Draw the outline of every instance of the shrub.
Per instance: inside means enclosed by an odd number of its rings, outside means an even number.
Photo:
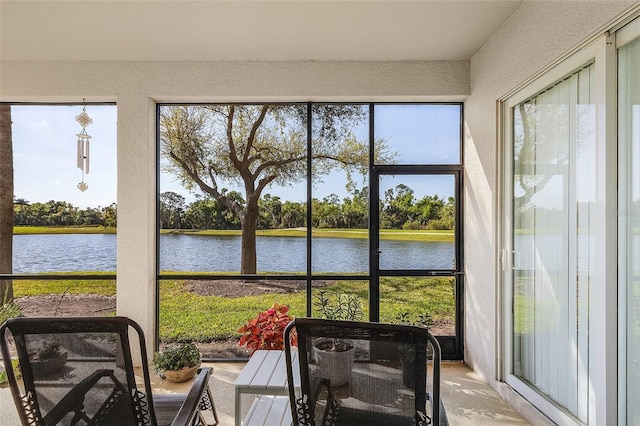
[[[409,312],[400,312],[396,317],[394,321],[401,324],[405,324],[421,326],[428,329],[436,323],[428,311],[418,315],[416,320],[412,321]]]
[[[269,309],[259,313],[256,317],[247,321],[238,331],[242,335],[238,345],[245,347],[253,352],[260,349],[271,350],[284,350],[284,331],[286,327],[293,319],[288,313],[290,307],[276,303]],[[297,341],[296,336],[292,336],[292,344],[297,346]]]
[[[363,313],[362,299],[357,295],[344,293],[340,291],[330,292],[321,289],[318,293],[318,299],[315,304],[318,309],[321,318],[335,320],[344,320],[357,321],[362,319]]]

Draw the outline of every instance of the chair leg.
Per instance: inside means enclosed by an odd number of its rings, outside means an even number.
[[[203,418],[202,414],[199,415],[201,424],[208,426],[214,426],[219,424],[219,421],[213,398],[211,394],[209,386],[207,385],[205,392],[200,402],[200,408],[199,406],[200,411],[211,411],[213,418],[214,423],[207,423]]]

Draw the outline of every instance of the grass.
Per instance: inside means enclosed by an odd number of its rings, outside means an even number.
[[[445,231],[435,230],[380,230],[380,238],[384,240],[430,241],[454,242],[454,232],[446,230]],[[312,238],[344,238],[367,239],[369,235],[368,230],[364,229],[336,229],[314,228],[312,231]],[[241,235],[241,230],[162,230],[161,233],[196,235],[221,236],[237,236]],[[293,237],[306,238],[308,232],[303,228],[297,228],[293,229],[257,230],[256,236],[273,237]]]
[[[237,329],[248,319],[269,308],[276,302],[290,307],[290,313],[295,316],[306,316],[306,291],[294,293],[277,293],[235,298],[212,296],[202,296],[185,290],[186,280],[162,280],[160,286],[160,339],[166,342],[191,340],[204,342],[238,337]],[[395,322],[399,314],[407,312],[410,318],[415,318],[419,315],[428,312],[434,320],[453,320],[455,313],[454,278],[432,277],[386,277],[381,280],[380,292],[381,296],[381,322]],[[14,293],[16,297],[50,294],[89,294],[112,296],[116,293],[115,280],[84,280],[80,278],[76,280],[14,280]],[[332,286],[324,289],[339,290],[360,296],[363,301],[364,319],[368,318],[368,281],[340,280]],[[315,301],[317,289],[313,290],[313,300]]]
[[[446,230],[380,230],[380,239],[385,240],[427,241],[454,242],[454,232]],[[116,228],[99,226],[76,227],[14,226],[14,235],[43,234],[116,234]],[[325,229],[312,229],[312,238],[351,238],[364,239],[368,238],[368,229]],[[176,230],[163,229],[160,234],[178,234],[212,236],[241,236],[241,230],[190,230],[186,229]],[[258,230],[256,236],[277,237],[295,237],[306,238],[307,230],[303,228],[289,229]]]
[[[35,296],[49,294],[92,294],[104,296],[116,296],[116,285],[115,280],[83,280],[80,273],[79,278],[72,280],[14,280],[13,284],[14,288],[14,296],[17,298],[27,296]]]
[[[78,226],[60,227],[38,226],[14,226],[13,231],[13,235],[43,234],[116,234],[116,227],[106,227],[96,225],[98,226],[90,226],[82,227]]]
[[[297,293],[273,294],[235,298],[229,298],[213,296],[200,296],[184,290],[184,280],[167,280],[161,284],[160,319],[160,335],[162,340],[171,341],[181,341],[186,340],[207,341],[238,337],[237,329],[247,320],[256,316],[258,312],[263,311],[271,307],[275,302],[290,306],[290,313],[294,316],[306,316],[306,293],[302,291]],[[453,320],[455,313],[453,286],[453,279],[445,278],[387,277],[381,287],[381,322],[395,322],[399,314],[407,311],[411,319],[428,312],[434,320]],[[363,299],[364,319],[368,318],[368,282],[343,280],[326,289],[340,290],[346,293],[356,294]],[[185,312],[185,306],[190,307]],[[313,300],[316,293],[314,289]]]
[[[416,320],[419,315],[427,313],[436,321],[447,320],[454,321],[455,315],[455,279],[446,277],[382,277],[380,283],[380,317],[382,322],[396,322],[399,313],[408,312],[410,320]]]
[[[291,306],[290,314],[297,316],[304,316],[306,312],[304,304],[306,299],[304,292],[285,294],[273,294],[235,298],[229,298],[213,296],[202,296],[186,291],[182,280],[166,280],[161,283],[160,306],[160,336],[163,341],[181,341],[186,340],[207,341],[224,339],[239,336],[237,330],[246,320],[271,307],[274,302]],[[184,310],[187,305],[189,310]]]

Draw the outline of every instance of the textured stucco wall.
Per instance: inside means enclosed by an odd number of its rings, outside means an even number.
[[[298,100],[367,101],[397,101],[462,100],[470,93],[468,61],[408,62],[180,62],[36,62],[0,62],[0,102],[47,102],[116,101],[118,110],[117,169],[118,173],[117,308],[119,314],[129,316],[141,324],[148,338],[154,335],[155,265],[155,199],[156,189],[155,166],[155,101],[293,101]]]
[[[465,117],[467,132],[465,151],[465,251],[466,271],[465,336],[466,362],[493,385],[499,387],[495,379],[498,372],[497,350],[498,290],[498,244],[496,240],[498,179],[496,120],[497,101],[533,75],[598,31],[637,2],[589,1],[550,2],[544,1],[528,1],[523,4],[502,27],[473,57],[471,63],[471,80],[472,92],[465,105]]]

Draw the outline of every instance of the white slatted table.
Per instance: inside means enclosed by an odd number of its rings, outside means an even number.
[[[284,396],[288,396],[288,392],[287,377],[285,355],[284,351],[272,350],[257,350],[251,357],[237,378],[234,383],[235,389],[235,422],[236,426],[241,426],[241,395],[246,394]],[[299,389],[300,383],[299,370],[297,367],[297,351],[293,351],[293,358],[294,366],[293,370],[295,387]],[[285,404],[288,411],[289,409],[289,404]]]

